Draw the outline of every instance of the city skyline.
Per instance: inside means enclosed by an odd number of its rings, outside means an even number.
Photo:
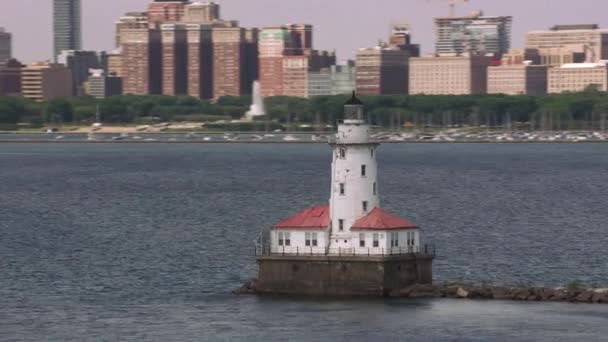
[[[262,27],[289,23],[308,23],[314,25],[316,46],[319,49],[337,50],[338,60],[353,59],[358,48],[372,46],[380,39],[386,40],[391,24],[406,22],[412,26],[413,42],[422,45],[423,54],[434,52],[433,17],[448,16],[447,0],[412,0],[408,1],[384,0],[384,5],[379,11],[375,3],[359,3],[354,7],[350,1],[336,0],[330,3],[314,0],[303,3],[294,2],[285,5],[285,1],[271,0],[262,0],[254,4],[240,0],[220,1],[224,16],[239,20],[244,27]],[[608,4],[599,4],[593,0],[581,0],[577,2],[577,12],[551,5],[552,1],[542,0],[499,2],[484,0],[473,0],[468,4],[458,4],[456,13],[461,16],[482,8],[487,15],[510,15],[514,17],[512,47],[523,47],[524,33],[528,31],[546,29],[555,24],[597,23],[602,27],[608,26],[608,19],[601,14],[608,8]],[[0,2],[0,25],[13,34],[13,56],[25,62],[41,60],[52,60],[53,43],[52,32],[52,1],[24,0],[17,2]],[[107,51],[114,49],[114,22],[126,11],[144,11],[151,0],[123,0],[113,3],[83,0],[83,48],[88,50]],[[21,13],[28,12],[27,20],[13,13]],[[337,22],[334,17],[347,18],[342,22]],[[348,25],[349,22],[366,24],[355,26]],[[32,35],[33,31],[45,33]],[[404,15],[394,15],[402,11]]]

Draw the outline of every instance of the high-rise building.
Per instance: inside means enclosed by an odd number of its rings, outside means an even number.
[[[184,7],[184,14],[183,21],[187,23],[206,24],[215,22],[220,20],[220,5],[216,3],[212,2],[196,2],[189,4]]]
[[[12,96],[21,94],[21,76],[24,65],[15,59],[9,59],[4,65],[4,67],[0,67],[0,96]]]
[[[308,72],[308,88],[307,95],[308,97],[323,96],[327,96],[332,94],[332,89],[331,70],[328,68],[324,68],[318,71],[312,71]]]
[[[357,53],[356,62],[356,83],[357,93],[364,95],[376,95],[407,94],[408,90],[408,80],[409,56],[408,52],[397,48],[384,45],[379,45],[375,47],[359,49]]]
[[[212,32],[212,26],[205,24],[187,24],[188,62],[188,95],[204,99],[209,99],[213,98],[213,55]]]
[[[598,63],[580,63],[566,64],[559,67],[555,67],[549,68],[548,77],[548,93],[577,92],[581,92],[592,86],[597,88],[600,91],[608,91],[608,68],[605,61]]]
[[[547,93],[547,74],[548,70],[547,66],[537,65],[531,65],[529,61],[514,64],[506,64],[499,66],[489,66],[488,71],[487,93],[496,94],[519,95],[523,94],[530,95],[541,95]]]
[[[4,28],[0,27],[0,68],[9,60],[11,59],[12,55],[12,36],[10,32],[6,32]]]
[[[346,65],[333,65],[329,68],[323,68],[317,71],[309,71],[308,76],[308,97],[350,94],[356,90],[356,69],[354,65],[354,61],[348,61]]]
[[[262,29],[260,34],[259,45],[259,56],[260,80],[261,93],[263,97],[267,97],[283,95],[285,83],[284,78],[284,67],[283,60],[285,56],[300,54],[301,50],[296,49],[294,46],[293,37],[286,27],[270,27]]]
[[[107,56],[108,72],[112,73],[112,69],[121,71],[113,74],[123,77],[123,88],[125,94],[146,94],[189,95],[207,99],[230,95],[237,96],[251,93],[252,82],[258,77],[258,30],[241,28],[237,21],[227,21],[220,19],[220,6],[213,2],[201,2],[178,1],[156,1],[150,4],[148,13],[128,13],[117,22],[117,42],[121,43],[118,54]]]
[[[54,38],[54,57],[56,61],[63,50],[81,50],[81,0],[53,0],[54,12],[54,24],[53,28]]]
[[[147,14],[148,12],[148,20],[150,24],[155,25],[166,23],[173,23],[182,22],[184,15],[186,6],[191,1],[185,0],[156,0],[149,4]]]
[[[188,53],[187,32],[185,24],[161,24],[162,38],[162,86],[164,95],[184,95],[188,93]]]
[[[90,75],[86,84],[86,94],[90,95],[98,99],[105,99],[105,98],[122,94],[122,79],[119,77],[106,75],[102,69],[90,69]]]
[[[143,95],[150,94],[162,94],[162,46],[160,29],[136,28],[123,29],[121,46],[122,64],[123,90],[125,94]]]
[[[407,51],[410,57],[420,57],[420,44],[412,44],[412,39],[410,30],[410,26],[407,24],[403,24],[401,25],[394,25],[392,29],[391,35],[389,38],[389,45],[396,47],[402,50]]]
[[[349,94],[356,89],[356,69],[354,61],[347,61],[347,63],[343,65],[334,65],[330,67],[331,75],[331,85],[332,89],[331,94],[334,95]]]
[[[285,27],[291,35],[291,40],[293,48],[296,49],[301,50],[303,55],[311,55],[313,48],[313,26],[309,24],[290,24]]]
[[[294,97],[308,97],[308,82],[309,60],[308,56],[300,55],[298,56],[286,56],[282,59],[283,65],[283,83],[284,87],[283,92],[281,95]]]
[[[87,81],[89,74],[89,69],[96,69],[100,68],[100,62],[97,53],[93,51],[83,51],[63,50],[58,58],[58,63],[63,64],[71,70],[72,74],[72,95],[77,96],[85,95],[84,94],[83,84]]]
[[[106,75],[110,76],[123,77],[123,70],[122,55],[120,50],[109,53],[107,53],[105,59],[106,63],[103,65],[104,71]]]
[[[284,26],[264,28],[261,33],[259,43],[259,69],[261,90],[264,97],[277,96],[293,96],[306,97],[309,89],[315,82],[309,83],[307,79],[309,75],[316,79],[323,76],[319,71],[335,64],[335,54],[324,51],[313,50],[313,33],[312,25],[306,24],[290,24]]]
[[[493,59],[491,57],[471,55],[467,56],[419,57],[410,59],[409,82],[410,90],[410,94],[445,95],[457,95],[480,94],[486,93],[487,89],[487,69]]]
[[[556,66],[564,64],[585,62],[594,63],[599,61],[608,59],[608,30],[600,29],[598,25],[593,24],[591,25],[558,25],[544,31],[533,31],[526,33],[525,39],[526,49],[531,50],[539,55],[541,64]]]
[[[38,101],[49,100],[60,97],[69,97],[72,93],[72,80],[71,71],[63,65],[45,62],[38,62],[27,66],[22,69],[21,76],[21,92],[23,97]]]
[[[512,22],[512,17],[508,16],[486,16],[481,12],[475,12],[470,15],[462,17],[449,17],[435,18],[436,44],[436,55],[461,55],[467,53],[479,54],[483,55],[488,54],[493,54],[499,57],[504,53],[508,51],[510,47]]]
[[[258,29],[247,29],[239,27],[214,27],[212,32],[213,54],[213,78],[214,98],[230,95],[235,96],[246,94],[251,94],[253,81],[257,78],[257,63],[258,57],[257,53],[258,33]]]
[[[128,12],[118,20],[115,24],[116,28],[116,32],[115,41],[117,47],[120,47],[122,43],[123,29],[139,29],[148,28],[148,19],[147,12]]]

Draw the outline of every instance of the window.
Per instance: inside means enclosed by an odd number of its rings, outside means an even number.
[[[346,149],[342,147],[341,149],[340,147],[340,151],[339,154],[341,159],[345,159],[346,155]]]
[[[344,229],[344,221],[343,219],[339,219],[338,221],[339,225],[339,231],[343,231]]]
[[[407,232],[407,246],[415,246],[415,232]]]
[[[279,246],[283,246],[284,244],[284,234],[283,232],[279,232],[278,235],[278,244]]]
[[[316,247],[317,245],[318,247],[318,234],[316,233],[312,233],[312,246]]]
[[[371,149],[371,156],[373,159],[374,155],[374,149]]]
[[[285,232],[285,246],[290,246],[290,234],[289,232]]]
[[[365,247],[365,235],[364,233],[360,233],[359,236],[359,243],[360,247]]]
[[[363,201],[362,204],[362,208],[364,212],[367,212],[368,208],[368,203],[367,201]]]
[[[307,246],[311,246],[311,233],[305,233],[305,245]]]
[[[398,247],[399,245],[399,239],[397,231],[390,234],[391,240],[391,247]]]
[[[345,183],[340,183],[339,187],[339,191],[340,195],[345,195]]]
[[[366,165],[361,165],[361,176],[364,177],[366,176]]]
[[[379,234],[375,233],[373,235],[373,247],[377,248],[378,246],[379,248]]]
[[[377,185],[375,181],[373,184],[373,195],[377,195]]]

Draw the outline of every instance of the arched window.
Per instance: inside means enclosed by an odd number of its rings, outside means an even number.
[[[341,147],[339,151],[340,158],[343,159],[346,157],[346,148],[342,147]]]

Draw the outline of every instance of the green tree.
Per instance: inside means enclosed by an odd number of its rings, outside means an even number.
[[[71,122],[74,120],[74,113],[73,108],[70,102],[63,98],[57,98],[59,99],[54,99],[49,102],[44,113],[44,120],[46,123],[57,122],[64,122],[62,123]]]
[[[17,124],[20,120],[21,116],[25,111],[25,106],[23,102],[18,99],[9,97],[0,97],[0,124]]]

